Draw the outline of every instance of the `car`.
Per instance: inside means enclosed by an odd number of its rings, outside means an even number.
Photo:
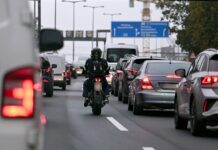
[[[69,68],[70,66],[71,77],[75,79],[77,78],[76,67],[72,64],[68,63]]]
[[[43,56],[46,56],[48,59],[50,63],[57,65],[57,67],[53,69],[54,71],[54,86],[58,86],[62,88],[62,90],[66,90],[67,81],[66,76],[67,75],[66,72],[65,62],[65,58],[57,53],[49,52],[47,53],[43,53]]]
[[[218,91],[217,93],[218,85],[218,49],[207,49],[199,54],[193,62],[189,68],[188,72],[184,69],[179,69],[175,71],[176,74],[182,76],[183,78],[176,88],[175,103],[175,118],[174,116],[175,124],[175,129],[186,129],[188,121],[190,120],[191,130],[192,135],[197,136],[205,133],[207,125],[214,126],[218,125]]]
[[[138,72],[138,74],[136,78],[131,82],[130,87],[130,92],[128,102],[128,110],[133,110],[133,114],[137,115],[141,113],[144,109],[157,109],[161,110],[166,109],[172,109],[174,108],[174,104],[175,90],[176,86],[182,78],[179,76],[175,75],[174,71],[177,69],[182,68],[188,69],[190,65],[190,62],[183,61],[167,60],[149,60],[144,62],[141,68]]]
[[[126,58],[120,58],[120,60],[119,60],[117,65],[116,68],[115,72],[112,78],[111,92],[114,96],[118,96],[119,79],[119,77],[123,76],[122,75],[123,69],[128,59]]]
[[[71,68],[70,67],[66,62],[65,66],[66,70],[65,71],[66,81],[68,85],[71,85]]]
[[[11,0],[0,0],[0,42],[1,40],[0,48],[1,52],[0,59],[0,128],[0,150],[42,150],[44,133],[45,117],[42,111],[41,81],[40,74],[40,62],[38,46],[37,45],[38,41],[34,38],[33,23],[32,15],[29,10],[29,6],[26,0],[21,0],[17,1]],[[50,29],[43,29],[39,35],[39,42],[40,52],[59,49],[63,46],[63,38],[60,32]]]
[[[132,56],[127,62],[124,70],[123,71],[121,79],[123,80],[119,80],[118,98],[119,101],[120,99],[123,103],[127,103],[128,102],[129,88],[130,83],[136,76],[138,72],[138,71],[141,67],[144,62],[144,61],[151,60],[159,60],[164,58],[145,57],[142,57]]]
[[[52,97],[53,95],[53,89],[54,81],[53,68],[54,68],[58,67],[54,64],[50,65],[50,63],[48,59],[49,58],[43,57],[41,55],[41,65],[42,63],[41,68],[42,79],[43,87],[43,93],[45,93],[47,97]]]

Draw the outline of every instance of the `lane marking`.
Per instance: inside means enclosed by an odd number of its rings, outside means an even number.
[[[116,120],[112,117],[107,117],[108,120],[116,127],[121,131],[128,131],[128,129],[126,128]]]
[[[156,150],[152,147],[142,147],[143,150]]]

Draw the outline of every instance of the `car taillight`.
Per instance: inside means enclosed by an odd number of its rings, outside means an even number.
[[[4,80],[3,95],[1,113],[2,113],[2,117],[7,118],[29,118],[33,116],[34,110],[34,69],[32,68],[22,68],[10,72],[5,76]]]
[[[176,79],[180,79],[182,77],[174,74],[169,74],[165,76],[167,77],[166,78]]]
[[[46,70],[47,73],[50,73],[51,71],[51,67],[48,67]]]
[[[64,71],[62,74],[63,77],[66,77],[66,73]]]
[[[116,70],[116,72],[119,76],[122,72],[122,70]]]
[[[137,72],[139,71],[135,70],[127,70],[127,75],[129,76],[133,75],[133,76],[137,75]]]
[[[100,81],[101,83],[101,78],[95,78],[95,82],[99,83]]]
[[[148,77],[144,77],[141,81],[141,89],[146,90],[153,90],[154,89]]]
[[[218,76],[205,76],[207,77],[203,77],[201,80],[201,84],[204,85],[211,85],[215,83],[218,83]]]

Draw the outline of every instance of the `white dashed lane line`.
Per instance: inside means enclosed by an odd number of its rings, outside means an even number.
[[[142,150],[156,150],[152,147],[142,147]]]
[[[128,129],[126,128],[115,119],[112,117],[107,117],[108,120],[117,128],[121,131],[128,131]]]

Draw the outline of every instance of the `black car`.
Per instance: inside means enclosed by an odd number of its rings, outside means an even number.
[[[112,78],[112,85],[111,92],[114,96],[118,96],[119,79],[120,76],[122,76],[122,73],[125,65],[128,59],[123,58],[119,58],[121,59],[119,60],[117,65],[116,68],[115,72]]]
[[[43,91],[46,95],[48,97],[52,97],[53,95],[53,88],[54,82],[53,77],[54,79],[53,73],[53,69],[51,68],[55,68],[58,66],[54,64],[53,63],[51,67],[50,63],[46,57],[41,57],[41,69],[42,77]]]

